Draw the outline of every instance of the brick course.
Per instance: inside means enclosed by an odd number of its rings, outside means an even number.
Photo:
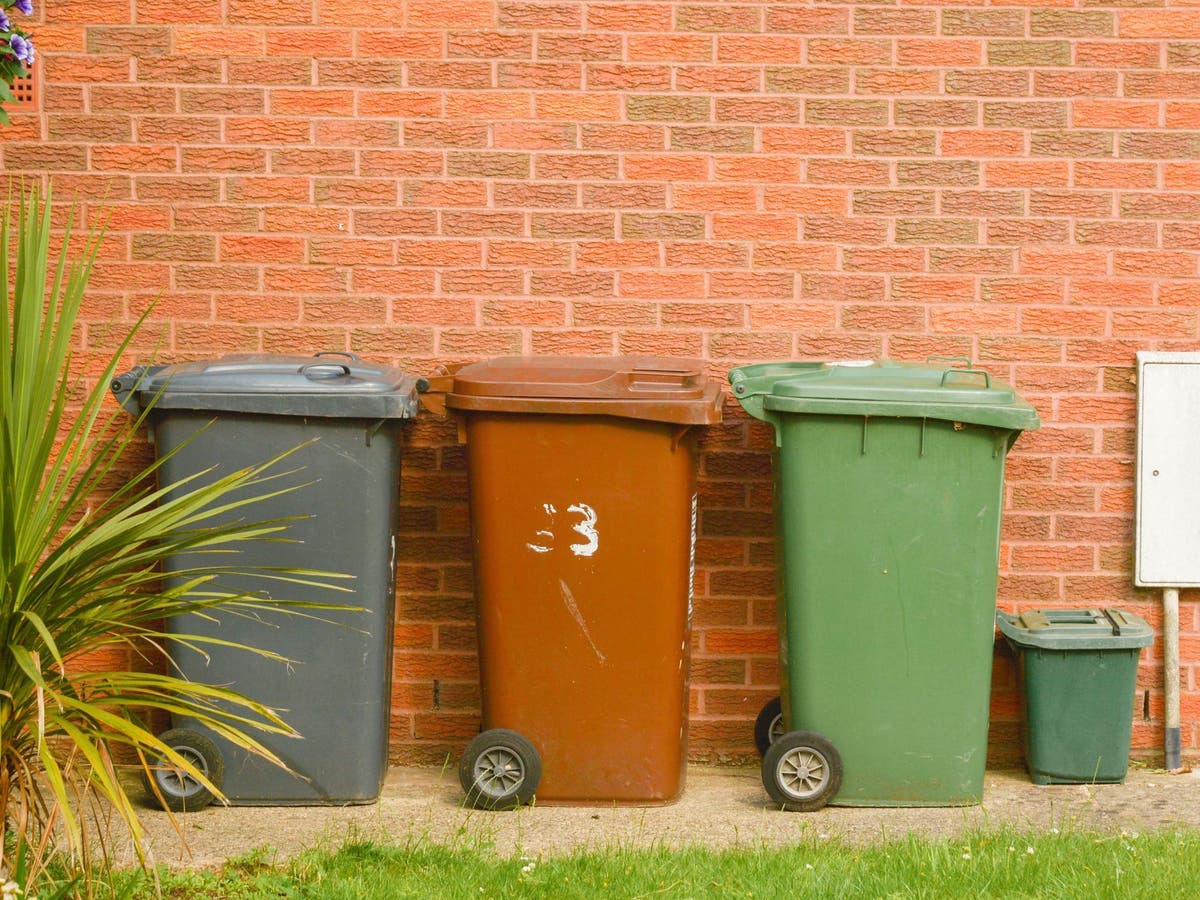
[[[1132,588],[1134,355],[1138,349],[1200,350],[1200,13],[1182,4],[1025,3],[993,8],[938,0],[918,6],[866,3],[777,4],[546,0],[261,0],[38,2],[43,110],[14,114],[0,147],[10,177],[54,175],[58,196],[78,198],[93,223],[107,208],[109,235],[93,279],[81,340],[98,350],[110,317],[131,317],[161,291],[144,347],[174,360],[231,351],[345,349],[394,362],[413,372],[499,353],[655,352],[704,356],[716,377],[735,364],[777,358],[968,356],[1009,379],[1037,406],[1046,427],[1021,439],[1010,461],[999,606],[1120,604],[1160,624],[1157,594]],[[769,433],[727,403],[727,422],[704,437],[690,732],[695,756],[726,759],[751,753],[749,722],[776,682]],[[478,706],[464,459],[453,424],[426,417],[411,428],[405,470],[392,754],[400,762],[439,762],[475,733]],[[1185,592],[1181,611],[1184,754],[1200,756],[1200,604]],[[1161,742],[1161,642],[1142,656],[1134,751],[1153,758]],[[1016,760],[1014,669],[1001,648],[995,673],[992,760]]]

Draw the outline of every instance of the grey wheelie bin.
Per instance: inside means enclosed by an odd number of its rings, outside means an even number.
[[[123,405],[136,415],[149,406],[146,424],[162,463],[158,480],[165,487],[214,466],[188,488],[301,447],[280,464],[280,486],[304,485],[238,512],[255,520],[294,519],[282,541],[253,541],[242,544],[235,564],[250,569],[289,567],[353,575],[350,592],[287,583],[287,599],[346,607],[291,614],[283,609],[254,619],[224,611],[206,617],[188,613],[167,622],[168,633],[212,636],[272,651],[294,662],[291,666],[241,650],[205,646],[207,655],[172,647],[172,661],[184,677],[202,683],[226,685],[277,710],[300,737],[254,735],[289,767],[290,773],[244,750],[188,719],[177,717],[163,739],[215,781],[223,770],[223,792],[231,803],[247,805],[369,804],[378,798],[387,763],[393,641],[394,555],[399,502],[402,428],[416,413],[423,380],[342,352],[309,356],[244,354],[164,367],[139,367],[115,380],[111,388]],[[200,783],[166,767],[154,771],[155,784],[170,808],[196,810],[212,799]],[[232,591],[261,591],[269,581],[224,575],[217,586]],[[186,552],[170,559],[165,576],[206,560]]]

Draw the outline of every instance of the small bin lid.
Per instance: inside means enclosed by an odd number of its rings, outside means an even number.
[[[825,362],[785,362],[742,367],[729,373],[735,396],[746,405],[751,398],[761,397],[764,409],[785,412],[820,414],[874,415],[940,419],[1017,430],[1035,429],[1041,424],[1033,407],[1017,395],[1011,386],[982,369],[972,367],[967,360],[944,360],[942,365],[935,356],[924,364],[905,363],[888,360],[856,360]],[[967,366],[950,364],[963,361]]]
[[[218,358],[166,366],[140,367],[117,378],[111,388],[121,403],[136,414],[153,403],[154,410],[181,409],[221,411],[294,416],[386,419],[415,417],[418,407],[417,393],[427,388],[427,381],[391,367],[363,360],[353,353],[325,352],[311,356],[272,354],[232,354]]]
[[[721,420],[721,393],[719,383],[707,377],[701,360],[636,355],[599,357],[540,356],[501,357],[465,366],[456,372],[446,398],[446,406],[460,410],[602,415],[680,424],[713,424]]]
[[[1153,631],[1142,617],[1114,608],[1102,609],[1048,609],[1027,611],[1017,616],[999,611],[996,615],[997,624],[1004,635],[1014,646],[1056,650],[1099,650],[1140,648],[1150,645],[1153,640]]]

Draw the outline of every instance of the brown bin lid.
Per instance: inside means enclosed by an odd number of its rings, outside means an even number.
[[[549,356],[500,357],[466,366],[456,372],[446,399],[447,406],[464,410],[580,414],[596,414],[682,424],[710,424],[721,421],[721,384],[707,377],[701,360],[638,355],[597,357]]]

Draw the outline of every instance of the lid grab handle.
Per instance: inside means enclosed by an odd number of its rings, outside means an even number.
[[[935,355],[926,356],[926,362],[964,363],[965,368],[960,368],[950,365],[944,370],[940,381],[940,386],[946,386],[947,382],[955,375],[979,375],[983,377],[985,389],[990,389],[990,374],[984,369],[976,368],[970,358],[959,356]]]
[[[352,373],[349,365],[342,363],[314,363],[301,366],[299,372],[309,379],[326,378],[331,376],[330,370],[340,370],[340,374],[333,376],[334,377],[350,376]]]
[[[419,399],[423,407],[431,413],[442,416],[447,415],[446,395],[453,391],[456,374],[466,363],[457,362],[439,365],[429,377],[421,379],[425,384]]]
[[[990,374],[983,369],[970,368],[966,369],[948,368],[943,371],[940,382],[940,386],[946,386],[951,377],[956,376],[964,377],[975,376],[982,376],[985,389],[990,389]]]
[[[619,376],[631,391],[660,389],[669,386],[682,388],[693,382],[703,373],[695,367],[634,366],[628,373]]]
[[[1111,625],[1113,636],[1121,636],[1121,627],[1116,618],[1110,609],[1105,608],[1101,611]]]

